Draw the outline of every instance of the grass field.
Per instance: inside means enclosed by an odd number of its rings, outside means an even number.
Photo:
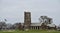
[[[0,33],[60,33],[60,31],[50,30],[33,30],[25,31],[13,30],[6,30],[4,31],[0,31]]]

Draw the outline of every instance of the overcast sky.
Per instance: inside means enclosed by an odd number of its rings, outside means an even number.
[[[31,15],[32,19],[32,22],[38,23],[39,21],[39,17],[43,15],[47,16],[51,18],[53,18],[53,23],[57,25],[60,24],[60,0],[0,0],[0,20],[7,19],[7,23],[13,23],[20,22],[24,22],[24,11],[27,10],[31,12],[32,16]]]

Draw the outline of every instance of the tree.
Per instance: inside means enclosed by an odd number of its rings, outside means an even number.
[[[39,18],[40,24],[41,22],[41,27],[46,28],[47,24],[51,24],[52,22],[52,18],[50,18],[46,16],[42,16]]]
[[[5,29],[6,25],[6,23],[4,22],[0,22],[0,30]]]
[[[41,16],[39,19],[40,23],[51,24],[52,22],[52,18],[50,18],[46,16]]]

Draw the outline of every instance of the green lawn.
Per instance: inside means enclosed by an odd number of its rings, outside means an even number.
[[[0,31],[0,33],[60,33],[60,31],[50,30],[33,30],[25,31],[13,30],[8,30],[10,31],[6,30],[8,31]]]

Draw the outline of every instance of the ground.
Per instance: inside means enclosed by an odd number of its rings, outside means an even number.
[[[27,31],[15,30],[3,30],[5,31],[0,31],[0,33],[60,33],[60,31],[52,30],[31,30]]]

